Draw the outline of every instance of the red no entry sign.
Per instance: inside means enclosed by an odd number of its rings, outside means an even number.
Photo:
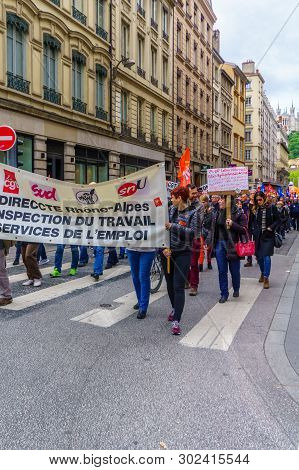
[[[0,151],[7,151],[11,149],[15,144],[17,138],[14,129],[9,126],[0,126]]]

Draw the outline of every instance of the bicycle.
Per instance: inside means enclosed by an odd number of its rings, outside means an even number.
[[[150,280],[151,286],[150,290],[151,294],[157,293],[162,284],[164,275],[162,266],[161,261],[161,257],[159,253],[157,253],[154,259],[150,273]]]

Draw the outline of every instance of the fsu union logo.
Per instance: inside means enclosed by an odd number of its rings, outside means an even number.
[[[33,195],[37,198],[49,200],[58,201],[57,195],[56,188],[49,187],[47,186],[39,185],[35,183],[30,183],[31,185],[31,189],[33,193]]]
[[[92,189],[86,189],[78,191],[74,190],[75,196],[78,202],[83,205],[90,205],[95,204],[97,203],[99,199],[94,188]]]
[[[147,177],[141,179],[136,182],[127,182],[123,184],[117,189],[119,196],[124,197],[128,197],[134,195],[137,191],[145,188],[147,184]]]
[[[4,170],[4,177],[3,192],[6,193],[15,194],[19,194],[19,186],[14,172],[8,170]]]

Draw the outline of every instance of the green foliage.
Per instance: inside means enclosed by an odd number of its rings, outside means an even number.
[[[298,186],[299,174],[299,169],[297,170],[291,171],[289,174],[289,181],[294,183],[295,186]]]
[[[289,159],[294,159],[299,158],[299,132],[292,132],[289,136],[289,150],[290,152]]]

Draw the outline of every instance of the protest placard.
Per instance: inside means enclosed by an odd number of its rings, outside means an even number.
[[[0,239],[43,243],[133,247],[161,247],[169,245],[165,223],[168,219],[167,210],[168,205],[165,181],[165,164],[161,163],[125,177],[93,185],[78,185],[52,179],[0,164]]]
[[[222,192],[224,193],[231,192],[239,192],[243,190],[248,190],[248,167],[230,167],[228,168],[222,168],[208,169],[207,172],[208,186],[208,190],[210,194]]]

